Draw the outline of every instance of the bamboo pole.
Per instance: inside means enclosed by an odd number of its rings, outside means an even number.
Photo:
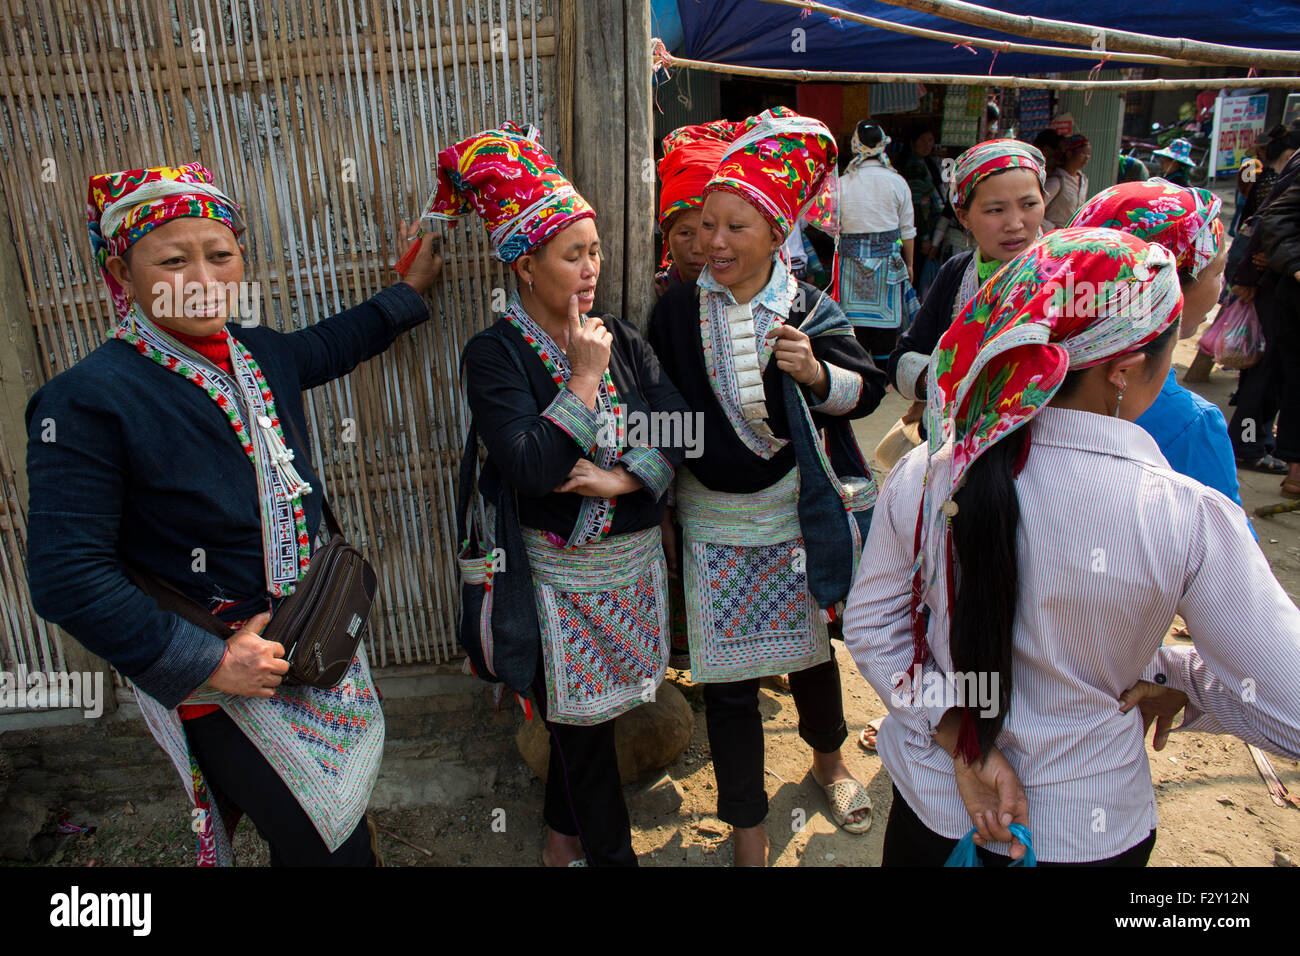
[[[1300,52],[1260,49],[1210,43],[1182,38],[1169,38],[1070,22],[1001,12],[960,0],[880,0],[885,3],[927,13],[947,19],[1021,36],[1094,47],[1099,53],[1120,52],[1142,53],[1182,58],[1202,64],[1231,65],[1261,69],[1294,70],[1300,68]]]
[[[1198,61],[1137,53],[1099,52],[1095,50],[1033,45],[944,32],[903,24],[842,9],[809,0],[760,0],[764,2],[799,8],[889,31],[959,45],[985,48],[997,52],[1055,56],[1120,63],[1174,66],[1199,66]]]
[[[1264,77],[1236,77],[1098,81],[1082,80],[1058,80],[1028,77],[951,74],[873,73],[863,72],[798,70],[763,68],[714,63],[673,57],[669,65],[681,68],[736,75],[788,80],[798,82],[893,83],[920,83],[954,85],[988,86],[1007,88],[1128,91],[1134,90],[1205,89],[1248,87],[1300,87],[1300,76]]]

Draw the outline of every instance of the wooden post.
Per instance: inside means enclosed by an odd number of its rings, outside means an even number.
[[[562,0],[561,30],[568,21],[574,24],[575,60],[573,95],[573,152],[569,172],[577,188],[595,209],[604,256],[595,311],[611,313],[645,328],[653,302],[653,199],[654,177],[650,108],[651,86],[649,59],[650,19],[647,0]]]
[[[654,233],[655,213],[654,201],[656,172],[653,143],[653,88],[650,52],[651,28],[650,4],[646,0],[627,0],[625,62],[627,71],[625,108],[627,136],[625,250],[623,317],[635,323],[642,332],[646,331],[654,304],[654,272],[657,261]]]

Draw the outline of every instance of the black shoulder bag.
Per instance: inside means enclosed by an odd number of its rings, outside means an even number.
[[[307,571],[300,577],[292,594],[281,602],[261,636],[264,640],[277,642],[284,646],[290,670],[284,675],[283,684],[333,688],[343,679],[362,639],[377,588],[377,576],[371,565],[345,538],[326,497],[322,496],[322,516],[331,538],[312,553]],[[226,640],[233,634],[230,625],[159,577],[127,563],[128,574],[137,585],[156,600],[162,608]],[[290,417],[284,417],[300,447],[307,448]]]

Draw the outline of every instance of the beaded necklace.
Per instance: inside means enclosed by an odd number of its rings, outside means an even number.
[[[264,374],[249,351],[231,335],[227,338],[233,374],[229,376],[209,364],[201,355],[160,330],[136,306],[113,335],[136,349],[138,353],[201,388],[226,416],[239,444],[257,472],[268,592],[276,598],[290,595],[298,578],[309,565],[311,547],[301,498],[313,490],[289,464],[295,454],[287,448],[273,397]],[[241,406],[247,406],[250,418],[261,429],[255,436],[241,412]]]

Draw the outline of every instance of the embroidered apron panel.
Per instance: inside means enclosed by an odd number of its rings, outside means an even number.
[[[251,698],[215,693],[191,696],[185,703],[218,703],[256,747],[288,787],[332,853],[352,834],[363,815],[380,768],[386,724],[363,651],[359,649],[342,681],[336,688],[281,687],[273,698]],[[192,802],[202,809],[210,799],[200,771],[190,752],[177,710],[168,710],[136,687],[136,695],[149,728],[177,768]],[[219,812],[209,812],[199,836],[200,866],[209,860],[220,865],[232,860]]]
[[[640,532],[616,536],[579,548],[556,548],[534,529],[523,529],[533,575],[542,639],[547,697],[547,718],[559,724],[598,725],[650,700],[665,675],[668,655],[669,613],[667,595],[667,571],[658,527]]]
[[[895,242],[898,233],[895,229],[892,233],[864,234],[842,237],[840,244],[840,266],[839,299],[841,308],[851,324],[857,327],[900,329],[910,324],[919,308],[919,303],[907,277],[906,266]]]
[[[773,486],[751,495],[711,492],[684,469],[678,473],[678,513],[684,532],[683,576],[685,585],[692,680],[702,683],[734,681],[799,671],[831,659],[829,637],[823,615],[808,590],[805,568],[806,557],[797,519],[798,474],[795,469]]]

